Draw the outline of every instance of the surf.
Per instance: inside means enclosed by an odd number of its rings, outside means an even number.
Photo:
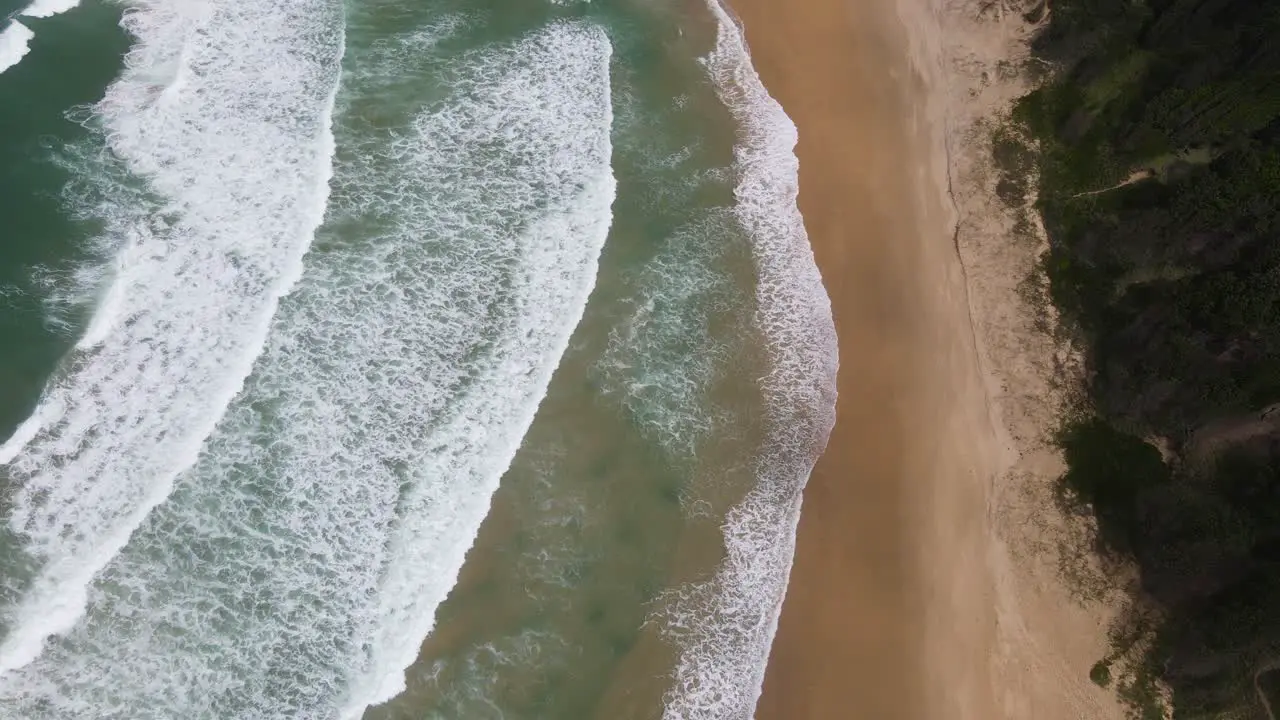
[[[69,11],[79,5],[80,0],[35,0],[21,12],[22,16],[37,18],[46,18]]]
[[[766,342],[769,371],[760,381],[767,432],[763,448],[752,460],[757,483],[727,515],[722,526],[726,557],[712,578],[675,589],[667,620],[680,653],[663,707],[664,720],[709,720],[713,718],[749,718],[754,714],[793,559],[802,491],[834,425],[838,350],[829,301],[798,208],[798,161],[795,155],[796,129],[779,104],[769,95],[752,66],[742,30],[730,11],[716,0],[708,4],[718,23],[716,46],[704,62],[718,94],[739,127],[734,153],[737,177],[733,214],[748,236],[756,269],[756,309],[752,320]]]
[[[32,416],[0,448],[7,514],[3,541],[17,553],[5,578],[0,680],[11,688],[11,674],[40,657],[50,638],[69,631],[85,614],[91,580],[120,552],[151,511],[167,498],[179,473],[189,467],[261,351],[275,306],[301,273],[301,260],[323,216],[332,147],[329,125],[342,49],[341,9],[333,3],[144,3],[130,5],[122,22],[135,40],[122,73],[88,115],[97,146],[83,149],[82,184],[105,186],[90,205],[71,210],[95,220],[103,230],[95,242],[107,263],[79,276],[93,281],[78,293],[102,300],[82,338],[45,391]],[[95,174],[110,166],[130,182]],[[40,14],[67,7],[36,3]]]
[[[34,31],[16,19],[11,19],[8,26],[0,34],[0,73],[18,64],[29,53],[31,40],[34,39]],[[79,5],[80,0],[35,0],[18,14],[21,17],[43,19],[69,11]]]
[[[466,19],[448,19],[371,38],[348,33],[348,65],[334,114],[336,157],[326,217],[295,289],[281,303],[252,374],[164,505],[156,507],[89,588],[88,614],[36,659],[0,680],[0,706],[26,718],[78,717],[79,708],[140,718],[353,717],[404,688],[404,674],[433,625],[436,607],[451,589],[496,489],[536,412],[594,287],[598,258],[609,229],[615,186],[611,164],[610,43],[601,29],[573,21],[556,22],[519,38],[444,57],[431,54],[434,43],[466,28]],[[348,27],[376,25],[357,8]]]
[[[16,20],[11,20],[5,28],[0,33],[0,73],[16,65],[28,54],[30,41],[34,38],[34,33],[24,25]]]

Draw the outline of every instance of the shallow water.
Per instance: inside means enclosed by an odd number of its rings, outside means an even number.
[[[789,564],[799,490],[830,429],[834,352],[829,313],[794,205],[793,129],[760,88],[728,16],[700,3],[293,0],[287,3],[205,2],[137,4],[124,15],[132,49],[118,71],[124,37],[102,20],[120,15],[114,5],[44,6],[31,13],[32,51],[0,76],[0,91],[47,98],[36,121],[0,109],[1,150],[18,159],[5,192],[28,229],[7,252],[2,299],[14,309],[0,363],[18,388],[3,399],[4,581],[0,598],[0,712],[21,717],[357,717],[467,718],[748,717],[755,701]],[[73,75],[41,90],[60,63],[47,42],[79,32],[81,48],[100,48],[112,71]]]

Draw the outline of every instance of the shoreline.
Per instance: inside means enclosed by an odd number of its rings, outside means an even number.
[[[1070,351],[1046,330],[1056,322],[1026,288],[1045,293],[1038,266],[1044,236],[1026,242],[1015,228],[1032,207],[1010,208],[998,199],[990,142],[1013,100],[1030,89],[1024,66],[1031,27],[1014,1],[992,5],[970,0],[882,0],[860,4],[818,0],[801,10],[759,0],[733,0],[759,75],[799,129],[800,208],[835,314],[841,357],[836,427],[805,491],[792,572],[755,717],[760,720],[848,717],[1099,720],[1124,717],[1116,697],[1088,681],[1089,666],[1105,651],[1107,625],[1119,610],[1115,597],[1082,599],[1062,569],[1089,540],[1089,528],[1061,514],[1052,497],[1063,463],[1052,437],[1079,370]]]
[[[985,671],[994,619],[985,542],[986,483],[999,455],[977,366],[962,272],[955,254],[953,214],[946,196],[946,163],[935,151],[942,134],[927,82],[908,51],[912,44],[891,2],[852,6],[825,0],[798,12],[759,0],[738,0],[733,4],[745,27],[757,72],[799,128],[800,208],[832,302],[841,347],[837,425],[806,489],[791,578],[756,715],[759,720],[836,717],[991,718],[994,705]]]

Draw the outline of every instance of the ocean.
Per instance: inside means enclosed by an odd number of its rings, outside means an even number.
[[[802,488],[834,422],[836,347],[830,309],[796,206],[795,129],[758,80],[729,10],[700,0],[174,0],[133,2],[0,0],[0,526],[0,718],[175,718],[708,719],[752,716],[790,567]]]

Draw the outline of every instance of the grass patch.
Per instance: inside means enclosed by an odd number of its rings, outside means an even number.
[[[1087,85],[1084,92],[1087,107],[1093,112],[1099,111],[1111,101],[1121,96],[1129,88],[1142,80],[1153,58],[1149,52],[1139,50],[1131,53],[1123,59],[1112,64],[1102,76]]]
[[[1023,131],[1014,124],[1006,124],[996,128],[992,134],[991,143],[992,158],[999,175],[996,187],[996,193],[1007,206],[1014,208],[1020,208],[1026,204],[1031,186],[1037,171],[1036,150]]]
[[[1104,658],[1093,665],[1089,674],[1090,680],[1100,687],[1107,688],[1112,683],[1111,664],[1110,658]]]
[[[1098,522],[1099,539],[1105,548],[1113,552],[1128,553],[1143,530],[1138,509],[1139,495],[1147,490],[1166,484],[1170,478],[1170,472],[1157,450],[1141,439],[1120,431],[1100,418],[1086,417],[1071,422],[1059,433],[1058,440],[1068,467],[1060,482],[1072,497],[1092,510]]]

